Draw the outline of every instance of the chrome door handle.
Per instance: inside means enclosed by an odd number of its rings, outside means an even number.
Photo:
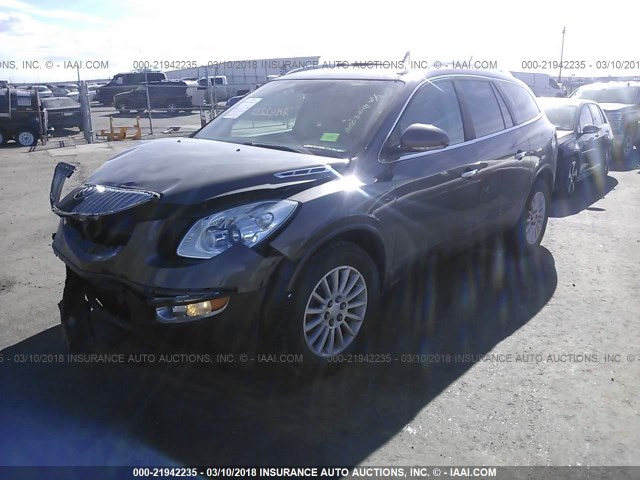
[[[478,171],[478,169],[474,169],[472,170],[463,172],[461,175],[462,178],[469,178],[475,175]]]
[[[515,154],[515,157],[517,160],[521,160],[525,157],[526,153],[527,152],[519,151]]]

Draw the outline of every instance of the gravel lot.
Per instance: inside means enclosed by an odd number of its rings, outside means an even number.
[[[274,465],[640,465],[640,302],[638,296],[640,277],[640,176],[637,169],[610,173],[605,198],[594,198],[586,184],[572,201],[556,200],[539,255],[516,259],[497,247],[479,247],[438,263],[417,266],[384,297],[380,334],[371,347],[372,352],[391,354],[392,363],[351,365],[330,377],[301,384],[268,370],[188,363],[137,363],[115,364],[47,363],[38,354],[63,354],[57,307],[62,292],[64,265],[50,252],[51,237],[58,220],[49,210],[48,191],[54,165],[62,159],[79,167],[69,184],[81,182],[105,160],[133,142],[59,148],[32,152],[17,147],[0,149],[0,356],[0,426],[0,465],[128,465],[133,464]]]

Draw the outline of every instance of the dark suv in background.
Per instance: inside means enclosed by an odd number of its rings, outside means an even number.
[[[640,150],[640,82],[610,82],[606,83],[594,83],[580,87],[570,96],[573,98],[591,100],[599,103],[606,114],[613,131],[614,141],[614,156],[620,161],[627,160],[634,146]]]
[[[181,110],[190,112],[193,107],[191,97],[187,95],[187,84],[182,81],[168,81],[152,82],[144,83],[130,91],[117,94],[114,97],[114,105],[116,109],[122,113],[127,113],[131,110],[137,110],[141,112],[147,109],[149,104],[152,110],[165,110],[169,113],[173,114]]]
[[[167,80],[166,73],[150,71],[148,72],[137,72],[119,73],[115,75],[109,83],[99,88],[96,92],[95,99],[104,105],[109,106],[113,105],[114,101],[114,96],[119,93],[130,91],[135,87],[145,82],[157,82]]]
[[[113,325],[125,332],[153,332],[191,323],[205,326],[242,346],[256,337],[272,351],[302,354],[302,367],[326,366],[334,356],[363,347],[380,295],[418,259],[434,252],[451,253],[490,236],[504,235],[518,252],[536,251],[545,232],[556,167],[557,143],[554,127],[541,112],[529,88],[509,74],[479,71],[377,72],[355,68],[307,70],[285,75],[254,91],[189,138],[155,140],[136,146],[104,164],[88,181],[59,200],[63,183],[75,167],[62,163],[57,166],[51,189],[52,208],[61,218],[52,249],[67,264],[67,279],[60,309],[63,328],[69,347],[78,350],[94,348],[100,326]]]

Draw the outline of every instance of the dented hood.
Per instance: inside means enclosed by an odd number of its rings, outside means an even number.
[[[161,194],[160,201],[181,204],[192,204],[228,194],[261,189],[274,189],[298,183],[311,182],[335,177],[335,171],[340,171],[348,164],[348,160],[325,157],[202,139],[176,138],[155,140],[143,143],[118,155],[104,164],[86,182],[91,184],[140,189]]]

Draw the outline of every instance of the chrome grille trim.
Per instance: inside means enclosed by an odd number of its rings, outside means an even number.
[[[136,207],[161,197],[158,193],[142,190],[138,190],[109,186],[88,184],[71,192],[60,202],[53,206],[54,212],[60,216],[87,217],[93,217],[110,215]]]

